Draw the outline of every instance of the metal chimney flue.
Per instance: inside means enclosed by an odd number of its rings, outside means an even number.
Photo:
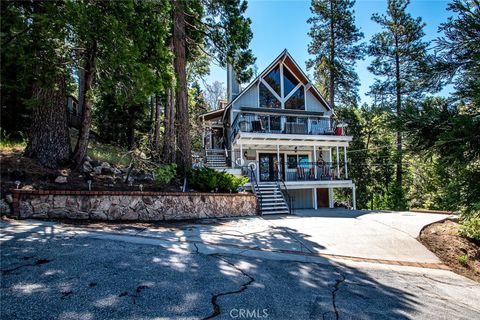
[[[228,103],[230,103],[240,92],[240,86],[237,80],[236,74],[231,64],[227,64],[227,95]]]

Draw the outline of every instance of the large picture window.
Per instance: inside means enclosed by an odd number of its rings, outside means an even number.
[[[290,169],[295,169],[298,167],[308,167],[308,155],[287,155],[287,168]]]
[[[280,96],[281,94],[280,72],[280,68],[278,64],[271,72],[267,74],[264,79],[273,90]]]
[[[299,87],[297,91],[285,102],[285,109],[304,110],[305,108],[305,98],[304,89],[303,87]]]
[[[259,87],[260,103],[260,107],[263,108],[281,108],[281,103],[267,87],[262,83],[261,82]]]
[[[279,64],[272,69],[262,80],[259,84],[259,106],[262,108],[281,108],[283,103],[284,109],[301,110],[305,110],[305,90],[302,84],[288,68]],[[283,84],[283,91],[282,88],[282,82]]]
[[[283,68],[284,82],[284,95],[287,96],[299,83],[299,82],[287,68]]]

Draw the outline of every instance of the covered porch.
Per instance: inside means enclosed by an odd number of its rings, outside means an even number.
[[[287,182],[304,182],[349,180],[348,171],[347,146],[352,137],[346,136],[316,136],[272,134],[239,132],[232,146],[230,155],[232,168],[242,168],[247,167],[255,172],[260,182],[281,180]]]

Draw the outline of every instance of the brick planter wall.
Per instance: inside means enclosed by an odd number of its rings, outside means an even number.
[[[126,220],[139,221],[154,221],[192,219],[215,217],[251,216],[256,214],[257,210],[256,197],[250,193],[225,194],[211,193],[169,193],[153,192],[79,191],[43,190],[13,190],[13,216],[20,219],[27,218],[46,219],[50,218],[122,221]]]

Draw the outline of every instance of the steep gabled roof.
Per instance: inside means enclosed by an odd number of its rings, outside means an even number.
[[[289,53],[287,49],[285,49],[251,82],[246,88],[241,91],[239,95],[230,102],[225,109],[226,110],[237,100],[250,88],[260,80],[263,77],[269,73],[279,62],[284,62],[291,71],[306,85],[308,90],[318,99],[325,105],[328,110],[334,112],[327,102],[318,90],[310,80],[309,80],[307,75],[297,63]]]

